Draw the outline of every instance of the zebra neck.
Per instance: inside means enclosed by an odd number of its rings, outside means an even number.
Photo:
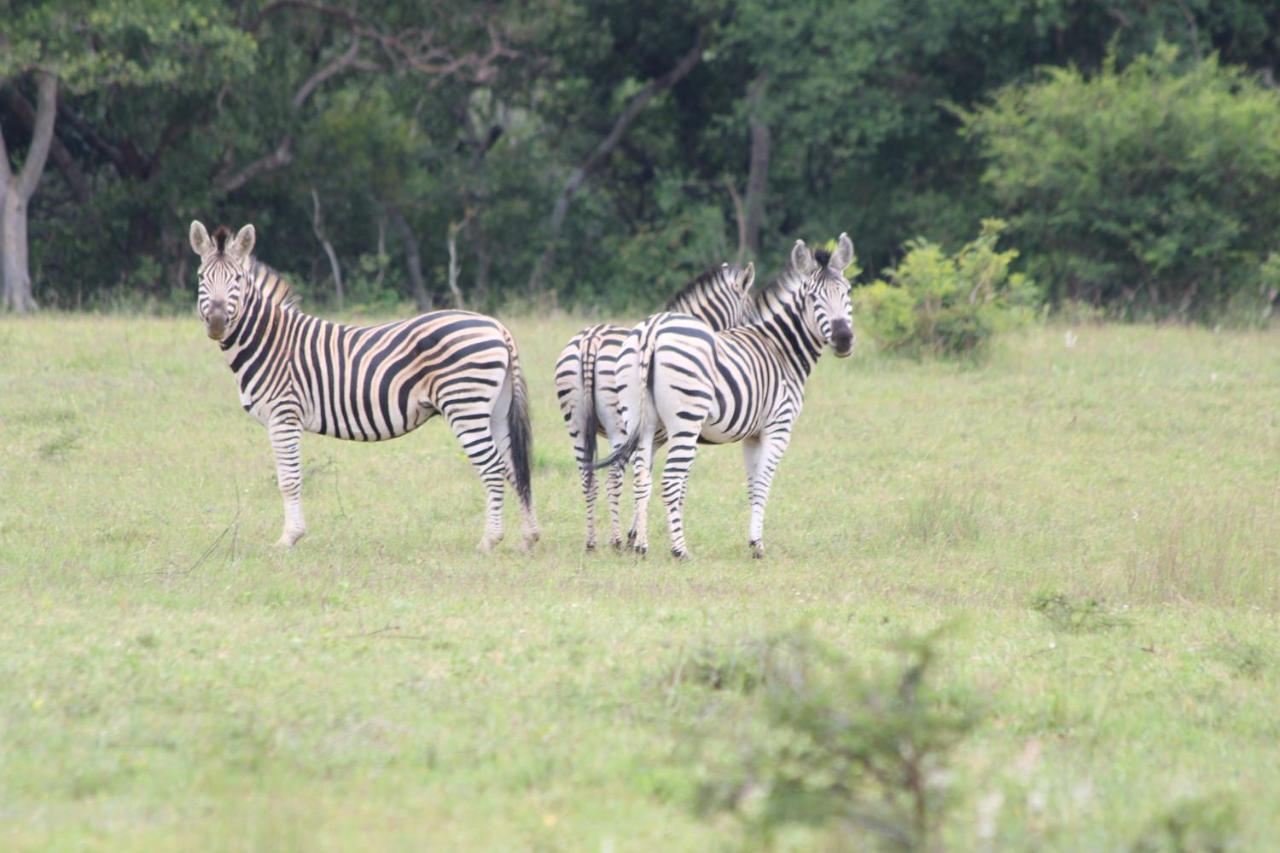
[[[266,391],[277,390],[277,382],[268,382],[272,377],[279,378],[278,362],[287,357],[287,339],[292,312],[285,311],[254,287],[247,287],[245,293],[240,320],[235,329],[221,345],[225,358],[239,385],[242,404],[247,408],[260,400]]]
[[[823,343],[815,331],[805,322],[803,307],[797,293],[789,293],[781,298],[771,298],[758,304],[759,318],[749,327],[755,330],[782,354],[784,363],[789,365],[801,383],[805,381],[820,357]]]

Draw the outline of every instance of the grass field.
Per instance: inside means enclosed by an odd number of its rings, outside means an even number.
[[[980,370],[867,356],[821,362],[769,507],[766,560],[747,560],[745,491],[738,448],[704,448],[694,469],[687,519],[693,561],[681,565],[666,557],[662,510],[652,512],[655,556],[584,555],[578,480],[550,388],[554,354],[581,322],[564,317],[513,321],[537,409],[535,491],[545,537],[532,555],[518,553],[518,517],[510,506],[508,539],[494,555],[478,556],[482,490],[447,430],[436,421],[404,439],[373,446],[305,438],[307,537],[289,554],[272,548],[282,518],[265,431],[239,409],[231,375],[195,320],[49,317],[0,323],[0,848],[210,849],[435,848],[621,850],[734,848],[749,839],[738,818],[698,814],[699,733],[727,726],[749,699],[671,676],[696,650],[801,627],[863,662],[883,662],[896,636],[947,624],[938,678],[982,700],[982,719],[954,755],[942,844],[954,848],[1121,849],[1197,797],[1229,803],[1237,818],[1223,831],[1242,847],[1266,847],[1280,835],[1280,337],[1176,328],[1082,327],[1072,348],[1054,326],[1007,339]],[[1105,615],[1093,625],[1051,619],[1031,606],[1049,592]],[[802,848],[832,842],[816,830],[794,829],[778,843]]]

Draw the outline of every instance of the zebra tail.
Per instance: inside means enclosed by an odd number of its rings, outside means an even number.
[[[626,440],[618,449],[599,462],[592,465],[593,469],[602,469],[617,464],[626,465],[634,454],[638,446],[641,434],[645,426],[647,403],[651,388],[652,381],[650,357],[651,353],[649,345],[645,344],[641,335],[641,345],[639,351],[639,367],[637,380],[635,384],[639,392],[633,408],[637,413],[637,419]]]
[[[508,424],[515,484],[518,497],[526,508],[532,507],[531,463],[532,453],[532,434],[527,385],[513,340],[508,333],[506,337],[510,355],[509,377],[512,383],[512,399],[508,414]]]
[[[596,334],[590,334],[583,340],[583,349],[580,365],[582,389],[582,404],[584,408],[583,429],[584,458],[581,463],[589,479],[594,476],[599,424],[596,408],[595,379],[596,359],[600,337]]]

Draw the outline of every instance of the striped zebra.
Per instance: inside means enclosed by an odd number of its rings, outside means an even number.
[[[279,545],[290,547],[305,534],[301,495],[300,443],[303,431],[358,441],[378,441],[402,436],[437,414],[443,415],[483,482],[487,500],[484,533],[478,547],[485,552],[501,541],[504,479],[511,483],[522,505],[526,549],[539,538],[530,482],[531,435],[527,390],[513,337],[501,323],[489,317],[462,311],[438,311],[369,328],[346,326],[308,315],[297,308],[290,287],[276,272],[252,257],[255,229],[247,224],[234,236],[224,227],[210,235],[198,220],[190,226],[190,246],[201,259],[197,308],[209,337],[217,341],[238,383],[241,406],[267,428],[274,453],[285,518]]]
[[[555,378],[557,398],[574,447],[580,470],[587,515],[586,549],[591,552],[596,546],[595,510],[597,491],[594,466],[598,435],[605,436],[614,450],[626,439],[617,414],[615,369],[618,353],[631,328],[607,324],[598,324],[583,330],[573,337],[562,351],[556,363]],[[695,278],[668,301],[663,310],[688,314],[701,318],[713,329],[725,329],[738,324],[750,304],[747,296],[755,275],[753,263],[743,269],[723,263]],[[624,466],[614,466],[609,472],[606,489],[610,521],[610,545],[621,547],[620,511],[619,506],[624,474]],[[655,444],[660,447],[664,436],[656,436]]]
[[[668,512],[672,554],[681,559],[688,556],[682,516],[688,478],[698,443],[743,442],[750,505],[749,546],[754,557],[763,557],[763,520],[770,485],[802,406],[805,383],[826,344],[840,357],[850,356],[854,342],[849,283],[842,273],[855,257],[848,235],[841,233],[834,253],[812,252],[799,240],[791,252],[789,267],[777,280],[756,294],[750,323],[720,332],[692,316],[666,313],[651,317],[631,331],[619,355],[618,380],[619,413],[628,439],[597,467],[634,460],[636,551],[647,552],[647,510],[655,431],[663,428],[669,437],[668,455],[662,478],[662,497]]]

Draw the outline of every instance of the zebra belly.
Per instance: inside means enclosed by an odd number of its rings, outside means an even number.
[[[309,411],[303,421],[303,429],[309,432],[345,440],[368,442],[385,441],[400,437],[414,430],[438,414],[438,410],[424,400],[416,402],[410,401],[408,413],[397,412],[393,407],[389,423],[384,417],[371,424],[368,418],[358,418],[342,414],[338,417],[328,416],[317,410]]]

